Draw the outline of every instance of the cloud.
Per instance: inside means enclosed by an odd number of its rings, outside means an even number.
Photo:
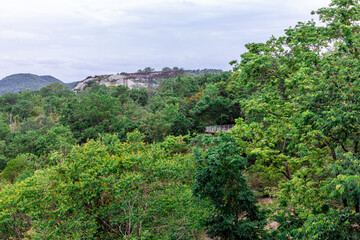
[[[31,72],[45,74],[53,74],[67,81],[81,80],[88,75],[133,71],[148,66],[160,69],[165,66],[177,66],[187,68],[198,68],[209,67],[229,69],[228,62],[239,57],[244,50],[244,44],[251,42],[261,42],[266,40],[272,35],[282,35],[284,29],[295,25],[298,21],[311,20],[310,11],[326,5],[331,1],[323,0],[285,0],[130,0],[12,0],[3,2],[0,6],[0,51],[1,75],[19,72]]]
[[[12,30],[1,30],[0,33],[0,40],[32,40],[43,41],[48,39],[48,36],[34,33],[32,32],[27,32]]]

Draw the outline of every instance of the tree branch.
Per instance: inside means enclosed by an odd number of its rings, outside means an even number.
[[[340,144],[342,148],[345,152],[349,152],[341,142]]]
[[[334,149],[331,148],[330,144],[326,141],[324,141],[327,146],[328,148],[329,146],[329,150],[330,149],[333,160],[336,161],[337,159],[336,154],[334,150]]]
[[[284,154],[286,146],[287,139],[286,136],[283,144],[282,153]]]

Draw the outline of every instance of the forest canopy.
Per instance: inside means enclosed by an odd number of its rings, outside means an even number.
[[[359,61],[360,41],[360,3],[356,0],[332,0],[330,6],[312,12],[319,17],[319,21],[299,22],[296,26],[286,29],[283,36],[270,38],[266,43],[249,43],[239,61],[232,61],[233,71],[196,76],[185,76],[163,80],[150,96],[148,89],[119,86],[107,87],[95,84],[76,94],[54,83],[37,91],[3,94],[0,99],[0,237],[6,239],[198,239],[206,237],[225,239],[360,239],[360,161],[359,148],[360,122],[360,65]],[[235,124],[231,131],[211,135],[203,134],[205,126]]]

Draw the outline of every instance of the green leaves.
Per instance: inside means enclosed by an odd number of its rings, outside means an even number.
[[[346,208],[348,205],[352,205],[358,214],[360,210],[359,203],[360,205],[360,177],[359,173],[360,169],[360,162],[357,156],[352,154],[346,154],[331,165],[330,164],[331,176],[328,180],[328,184],[323,188],[328,192],[331,197],[337,197]]]
[[[359,213],[359,190],[358,165],[360,123],[358,119],[360,94],[359,81],[360,66],[359,62],[360,36],[357,22],[360,18],[360,6],[357,0],[334,0],[329,7],[320,9],[317,13],[325,24],[319,25],[314,21],[299,23],[294,27],[285,30],[285,35],[278,38],[273,37],[265,43],[253,43],[245,45],[248,51],[243,54],[240,62],[234,62],[234,84],[239,91],[239,101],[243,114],[242,119],[238,119],[232,133],[239,145],[241,153],[249,163],[248,175],[249,184],[264,195],[269,187],[277,190],[277,196],[284,210],[305,220],[312,214],[326,214],[330,208],[337,209],[341,205],[354,208]],[[309,231],[307,237],[317,239],[332,238],[330,233],[320,228],[342,228],[341,223],[335,224],[318,224],[319,229]],[[346,236],[337,233],[333,236]],[[292,229],[293,237],[297,236]]]
[[[339,239],[343,240],[352,239],[356,239],[360,237],[360,234],[354,226],[358,220],[359,216],[358,214],[353,214],[347,210],[343,210],[341,211],[331,211],[327,214],[311,215],[299,232],[303,235],[303,239]]]
[[[60,122],[65,126],[69,126],[78,142],[86,142],[87,139],[96,139],[99,133],[114,133],[118,131],[120,119],[116,116],[121,113],[121,104],[112,97],[106,92],[99,91],[99,93],[93,93],[81,99],[77,99],[70,102],[67,107],[63,112]]]
[[[102,137],[99,141],[90,141],[82,146],[76,146],[72,151],[59,165],[35,172],[33,176],[14,184],[14,187],[5,187],[0,193],[0,229],[9,229],[4,232],[0,231],[1,238],[12,238],[19,234],[20,238],[30,237],[37,238],[50,237],[54,239],[109,239],[131,237],[139,238],[150,235],[154,237],[172,236],[176,238],[193,236],[200,227],[198,222],[207,215],[207,208],[196,204],[191,194],[192,173],[194,168],[194,162],[190,155],[185,156],[181,155],[170,156],[156,145],[146,145],[138,131],[128,135],[128,142],[121,143],[116,136],[107,135]]]
[[[246,165],[246,161],[240,156],[240,152],[234,139],[225,133],[220,133],[219,137],[214,138],[210,148],[205,152],[198,150],[195,154],[198,169],[195,177],[196,181],[193,190],[194,194],[201,199],[209,200],[217,211],[207,220],[208,232],[209,236],[214,237],[220,237],[226,239],[257,239],[264,223],[262,214],[255,205],[256,201],[252,191],[248,187],[245,179],[242,173]]]

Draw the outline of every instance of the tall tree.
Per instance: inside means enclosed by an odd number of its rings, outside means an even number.
[[[257,201],[253,193],[249,188],[243,175],[246,165],[246,160],[240,156],[238,147],[234,138],[222,132],[219,137],[213,139],[212,146],[206,152],[198,151],[195,156],[198,166],[198,170],[195,176],[194,194],[200,198],[209,200],[217,211],[207,220],[208,232],[209,236],[214,237],[219,237],[222,239],[259,239],[264,223],[262,214],[256,205]]]

